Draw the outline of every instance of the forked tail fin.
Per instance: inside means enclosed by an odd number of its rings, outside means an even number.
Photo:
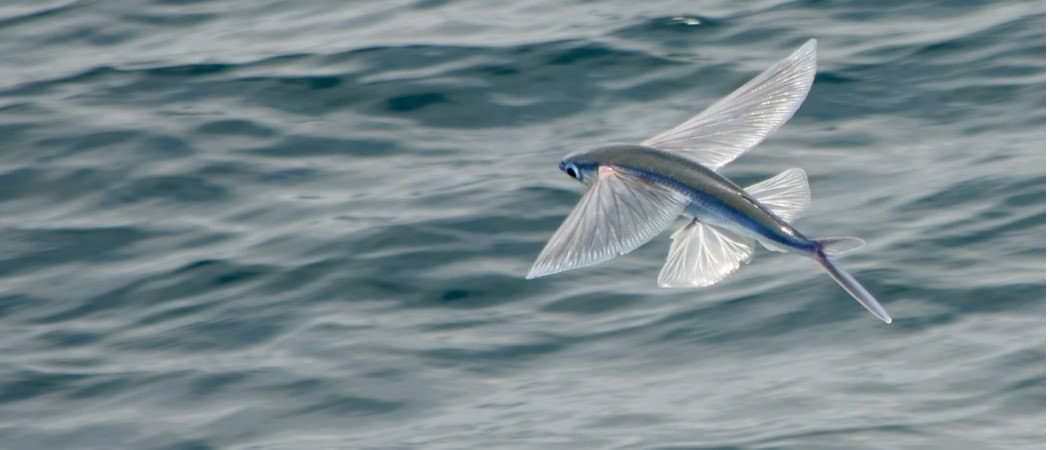
[[[892,322],[892,318],[879,302],[855,279],[832,259],[826,256],[822,252],[817,254],[815,258],[834,280],[863,306],[881,320],[888,324]]]
[[[842,237],[832,237],[820,239],[816,241],[820,246],[825,255],[832,256],[840,256],[858,249],[866,245],[865,241],[857,237],[849,236]]]

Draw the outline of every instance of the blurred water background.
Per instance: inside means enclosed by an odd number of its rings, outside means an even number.
[[[0,449],[301,449],[309,448],[984,449],[1042,448],[1045,418],[1045,10],[1040,1],[440,1],[144,1],[6,0],[0,11]],[[669,243],[667,232],[635,253],[600,266],[537,280],[522,279],[537,253],[579,197],[582,188],[555,168],[562,155],[608,143],[634,143],[681,122],[811,38],[819,39],[819,70],[812,93],[793,121],[724,171],[743,185],[795,166],[809,171],[814,201],[798,226],[812,236],[858,234],[870,245],[843,261],[894,313],[892,327],[873,319],[810,261],[763,251],[745,268],[714,288],[663,291],[654,284]]]

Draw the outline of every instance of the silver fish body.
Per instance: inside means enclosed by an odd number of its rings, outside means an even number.
[[[776,215],[731,180],[708,168],[686,157],[639,145],[612,145],[569,155],[562,160],[559,166],[596,167],[603,165],[615,167],[656,183],[663,184],[688,196],[691,202],[685,207],[684,214],[705,223],[722,227],[762,242],[764,246],[782,251],[791,251],[808,254],[818,252],[820,245],[806,237],[786,221]]]
[[[651,240],[684,214],[689,221],[671,235],[672,241],[666,261],[656,281],[662,287],[698,287],[714,285],[751,260],[758,242],[767,249],[804,255],[815,260],[847,292],[878,318],[889,324],[893,320],[877,300],[833,259],[864,244],[856,237],[810,239],[790,224],[808,206],[810,195],[807,177],[802,169],[789,169],[754,185],[742,188],[718,173],[718,169],[758,144],[793,115],[810,90],[816,70],[816,41],[811,39],[791,54],[689,120],[636,145],[613,145],[571,154],[561,161],[558,168],[589,188],[545,246],[525,278],[535,278],[604,262],[629,252]]]

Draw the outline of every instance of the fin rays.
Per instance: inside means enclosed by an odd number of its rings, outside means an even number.
[[[792,117],[808,94],[816,72],[816,41],[811,39],[789,56],[770,67],[725,97],[685,122],[644,141],[643,145],[672,152],[681,152],[712,169],[718,169],[752,148]]]
[[[668,226],[683,210],[688,201],[688,197],[670,188],[649,181],[618,169],[603,166],[599,170],[598,178],[584,195],[541,252],[526,278],[534,278],[603,262],[631,251],[648,241]]]
[[[746,188],[745,191],[779,217],[789,222],[799,217],[803,211],[810,203],[810,192],[806,174],[802,169],[795,168],[786,170],[775,176]]]
[[[698,287],[714,285],[738,269],[741,264],[749,261],[754,251],[754,241],[740,237],[728,231],[693,220],[671,236],[673,241],[668,254],[667,260],[658,277],[658,284],[662,287]]]

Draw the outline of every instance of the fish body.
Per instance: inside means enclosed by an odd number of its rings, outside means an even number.
[[[607,146],[571,154],[560,161],[559,169],[589,187],[579,202],[544,247],[526,278],[535,278],[604,262],[629,252],[651,240],[682,215],[689,220],[673,234],[669,254],[657,280],[660,287],[700,287],[717,283],[751,260],[757,243],[769,250],[799,254],[813,259],[847,292],[878,318],[889,324],[893,320],[877,300],[832,258],[863,246],[863,240],[853,237],[810,239],[790,224],[808,205],[810,198],[807,176],[802,169],[789,169],[754,185],[741,187],[717,172],[720,168],[761,142],[794,114],[810,90],[816,71],[816,41],[811,39],[790,55],[684,123],[637,144]]]
[[[716,225],[762,242],[764,247],[809,254],[819,250],[819,244],[810,240],[786,221],[778,216],[732,181],[716,172],[684,156],[639,145],[613,145],[570,155],[563,159],[559,166],[575,165],[579,167],[595,168],[603,165],[630,173],[652,182],[662,184],[687,196],[690,200],[684,211],[684,215],[712,225]]]

